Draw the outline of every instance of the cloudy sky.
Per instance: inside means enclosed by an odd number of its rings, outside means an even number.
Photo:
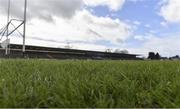
[[[27,31],[27,38],[26,43],[30,45],[37,45],[55,47],[63,47],[69,43],[73,48],[78,49],[83,49],[105,51],[105,49],[127,49],[131,53],[147,55],[148,52],[151,51],[159,52],[162,56],[170,56],[180,54],[180,0],[28,0]],[[11,18],[23,19],[23,6],[24,0],[11,0]],[[8,0],[0,0],[0,28],[7,24],[7,5]],[[12,43],[16,43],[21,44],[22,40],[21,36],[16,31],[10,38]],[[19,24],[18,22],[12,22],[15,26]],[[21,33],[22,28],[18,29]],[[10,31],[13,27],[11,24]]]

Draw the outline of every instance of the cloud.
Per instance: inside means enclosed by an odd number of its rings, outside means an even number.
[[[28,12],[27,35],[27,39],[26,43],[32,45],[54,46],[62,46],[61,42],[65,42],[70,41],[76,48],[83,48],[88,46],[91,46],[87,48],[92,48],[97,49],[96,46],[100,49],[100,48],[104,48],[109,45],[100,45],[94,43],[101,41],[107,42],[111,45],[120,45],[131,36],[133,30],[130,24],[124,22],[119,19],[113,19],[110,17],[103,17],[94,15],[89,11],[85,9],[84,5],[95,6],[89,2],[89,4],[85,4],[83,0],[28,0]],[[12,0],[12,4],[11,11],[13,17],[23,18],[23,0]],[[121,8],[125,0],[107,0],[107,3],[105,3],[100,0],[92,0],[92,2],[97,2],[97,6],[102,5],[108,6],[112,10],[117,10]],[[7,10],[7,0],[0,0],[0,16],[4,18]],[[21,43],[21,37],[20,39],[16,37],[12,36],[10,41],[13,43]],[[6,22],[5,18],[2,22]],[[22,31],[22,27],[18,30]],[[56,23],[52,23],[53,20]],[[83,42],[84,44],[78,42]]]
[[[53,21],[55,16],[56,17],[71,18],[75,15],[75,13],[78,11],[82,9],[86,6],[94,7],[99,6],[105,6],[109,7],[109,9],[113,11],[117,11],[121,9],[125,2],[125,0],[28,0],[28,17],[29,19],[34,18],[39,18],[43,19],[47,21]],[[22,18],[23,18],[24,2],[24,0],[11,0],[11,14],[13,17]],[[8,0],[0,0],[0,13],[6,14],[7,12],[7,10]]]
[[[135,40],[144,41],[145,40],[144,36],[140,35],[135,35],[134,38]]]
[[[99,41],[103,42],[107,42],[110,44],[116,45],[120,45],[131,36],[132,32],[132,26],[118,19],[113,19],[109,17],[99,17],[94,15],[90,12],[89,11],[84,9],[85,10],[78,11],[71,19],[67,19],[60,17],[53,17],[56,21],[56,23],[54,23],[48,22],[44,20],[40,20],[37,18],[35,18],[28,22],[27,27],[27,43],[32,45],[35,43],[28,43],[31,42],[35,42],[30,40],[36,40],[46,42],[46,46],[51,46],[51,44],[54,46],[54,45],[59,46],[58,41],[60,43],[69,41],[72,43],[78,42],[91,43],[95,43]],[[17,43],[22,42],[17,37],[11,36],[12,42],[13,43]],[[18,29],[22,32],[22,28]],[[6,19],[2,20],[6,22]],[[52,44],[54,42],[55,44]]]
[[[27,40],[26,43],[28,45],[42,46],[47,47],[63,48],[65,48],[66,45],[67,47],[67,42],[63,41],[51,40],[52,41],[47,43],[47,41],[45,40],[40,40],[42,39],[37,40],[35,36],[35,39],[33,38],[28,37],[26,40]],[[73,49],[88,50],[100,51],[104,51],[109,47],[105,45],[91,43],[83,42],[72,42],[70,43],[69,43],[72,48]],[[23,44],[20,42],[21,38],[11,38],[11,43],[19,44]]]
[[[55,26],[54,24],[43,21],[39,21],[37,18],[35,21],[35,19],[30,22],[33,25],[28,25],[28,27],[27,28],[30,36],[36,36],[44,38],[59,40],[64,41],[68,40],[79,41],[77,40],[84,41],[95,42],[99,40],[108,41],[113,44],[120,44],[130,36],[132,32],[131,30],[131,26],[123,22],[118,19],[112,19],[109,17],[98,17],[86,10],[81,10],[83,11],[78,11],[75,16],[71,19],[67,20],[62,18],[55,18],[57,22],[56,22]]]
[[[179,33],[175,34],[173,34],[166,36],[161,37],[148,34],[151,36],[136,36],[135,38],[138,40],[144,41],[143,42],[141,46],[142,47],[126,47],[126,49],[127,49],[132,53],[136,53],[143,54],[145,56],[149,55],[148,54],[148,52],[159,52],[162,56],[166,56],[170,57],[168,56],[180,55],[180,48],[179,50],[180,42],[179,44],[180,40]]]
[[[85,8],[87,6],[93,7],[102,6],[106,6],[112,11],[119,11],[124,5],[126,1],[137,2],[143,0],[28,0],[28,18],[29,20],[33,18],[39,18],[43,19],[47,21],[54,21],[54,17],[61,17],[69,19],[73,17],[76,13],[76,12],[81,10]],[[11,0],[11,16],[19,18],[23,18],[24,4],[24,0]],[[8,0],[0,0],[0,13],[6,14],[7,12],[7,10]]]
[[[163,2],[161,2],[161,7],[160,14],[167,22],[174,23],[180,23],[180,12],[179,14],[180,10],[180,0],[163,0]]]
[[[147,33],[144,35],[136,35],[135,34],[134,39],[138,41],[144,41],[142,42],[147,41],[151,40],[151,38],[154,38],[154,35],[150,32],[151,33]],[[153,31],[152,30],[152,32],[153,32]]]
[[[143,25],[147,28],[151,28],[151,26],[152,25],[148,24]]]
[[[160,25],[164,27],[168,27],[168,23],[166,22],[161,22]]]
[[[92,7],[102,6],[106,6],[112,11],[117,11],[121,10],[125,3],[126,2],[136,2],[134,3],[138,2],[143,1],[145,0],[83,0],[85,5]]]
[[[74,16],[77,11],[80,10],[83,4],[83,1],[81,0],[28,0],[28,19],[33,18],[35,17],[44,19],[48,21],[52,21],[54,16],[66,18],[70,18]],[[11,15],[15,17],[22,18],[23,18],[23,14],[24,6],[23,8],[24,2],[24,0],[11,0]],[[8,13],[7,12],[7,4],[8,0],[0,0],[0,12],[4,14]]]
[[[128,0],[126,1],[137,2],[141,2],[146,0]]]
[[[142,24],[141,23],[140,21],[134,21],[133,24],[138,25],[138,26]]]
[[[8,19],[4,16],[0,15],[0,29],[1,29],[3,25],[4,27],[7,23],[6,19],[7,20]]]
[[[108,6],[110,10],[115,11],[116,11],[120,10],[125,2],[125,0],[84,0],[84,3],[88,6],[95,6],[93,7],[100,6]]]

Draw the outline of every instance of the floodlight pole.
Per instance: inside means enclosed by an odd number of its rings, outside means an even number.
[[[9,20],[10,16],[9,18],[10,14],[10,0],[8,0],[8,8],[7,12],[8,10],[7,21],[7,27],[6,40],[8,40],[9,28]],[[5,49],[5,55],[8,55],[8,45]]]
[[[7,21],[7,36],[8,38],[8,33],[9,25],[8,24],[9,24],[10,12],[10,0],[8,0],[8,10]]]
[[[25,44],[26,39],[25,41],[26,35],[26,20],[27,14],[26,16],[27,12],[27,0],[25,0],[24,4],[25,2],[24,7],[24,24],[23,37],[23,50],[22,50],[24,55],[25,51],[26,48],[24,47],[26,47]]]

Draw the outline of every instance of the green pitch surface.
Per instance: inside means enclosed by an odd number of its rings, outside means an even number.
[[[0,60],[0,107],[93,107],[132,107],[130,108],[139,107],[180,107],[180,62],[176,61],[75,61],[37,60],[20,60]]]

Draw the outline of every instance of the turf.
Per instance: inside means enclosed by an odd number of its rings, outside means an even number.
[[[140,108],[151,107],[155,108],[160,107],[180,107],[180,61],[86,61],[66,60],[62,61],[52,60],[17,60],[19,59],[10,60],[0,59],[0,107],[30,107],[67,107],[69,108],[74,107],[79,108],[77,107],[87,108],[85,107],[95,108],[93,107],[100,108],[116,107],[121,108]]]

